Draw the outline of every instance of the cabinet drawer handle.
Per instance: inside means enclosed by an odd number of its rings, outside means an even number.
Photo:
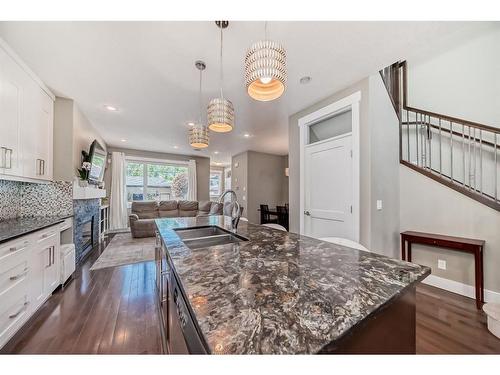
[[[19,248],[20,247],[14,246],[15,247],[10,247],[9,250],[11,252],[13,252],[24,249],[26,247],[29,245],[29,241],[24,241],[23,246]]]
[[[41,236],[42,239],[45,239],[49,237],[54,235],[56,233],[54,232],[49,232],[51,233],[46,233],[42,235]]]
[[[17,312],[15,314],[9,315],[9,319],[11,319],[15,318],[24,311],[26,307],[29,303],[30,302],[26,302],[22,305],[24,306]]]
[[[28,270],[28,268],[25,268],[22,273],[18,274],[19,275],[12,276],[11,275],[10,280],[13,281],[17,280],[26,275],[26,274]]]

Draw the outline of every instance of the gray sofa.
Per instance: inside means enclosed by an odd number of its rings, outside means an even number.
[[[179,201],[171,200],[169,201],[133,202],[129,219],[132,237],[136,238],[149,237],[154,237],[156,232],[154,220],[158,218],[179,217],[191,217],[213,215],[221,215],[225,212],[230,212],[230,205],[207,201]]]

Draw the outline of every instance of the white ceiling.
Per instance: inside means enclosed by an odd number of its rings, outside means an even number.
[[[194,154],[187,141],[187,121],[198,119],[198,72],[194,66],[195,60],[202,59],[208,64],[204,74],[204,105],[218,93],[219,30],[212,21],[202,22],[0,22],[0,34],[52,90],[58,95],[74,99],[108,145],[161,152]],[[199,153],[211,157],[212,162],[229,163],[231,155],[248,149],[276,154],[288,154],[288,116],[400,59],[427,58],[441,49],[447,49],[492,27],[491,23],[455,22],[269,22],[268,29],[270,38],[282,42],[286,49],[288,58],[288,87],[283,97],[275,101],[265,103],[253,101],[246,93],[244,85],[243,63],[246,50],[252,42],[263,38],[264,22],[231,22],[224,35],[225,83],[225,96],[234,103],[237,118],[235,130],[228,134],[211,133],[210,148]],[[308,85],[299,85],[299,79],[307,75],[313,79]],[[103,107],[108,104],[118,107],[119,112],[109,112]],[[250,134],[249,139],[242,136],[246,132]]]

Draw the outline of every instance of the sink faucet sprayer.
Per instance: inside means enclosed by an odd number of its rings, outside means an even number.
[[[223,204],[224,203],[224,199],[227,194],[231,194],[234,198],[234,204],[232,205],[231,212],[231,228],[235,233],[237,229],[237,228],[241,215],[240,205],[237,200],[237,196],[235,192],[232,190],[227,190],[219,197],[218,202]],[[236,209],[236,214],[235,211],[235,207]]]

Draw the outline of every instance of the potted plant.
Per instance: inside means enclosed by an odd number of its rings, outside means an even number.
[[[90,158],[89,154],[85,151],[82,151],[82,155],[81,159],[82,161],[81,168],[77,169],[79,176],[79,186],[84,187],[88,186],[88,178],[91,167]]]

